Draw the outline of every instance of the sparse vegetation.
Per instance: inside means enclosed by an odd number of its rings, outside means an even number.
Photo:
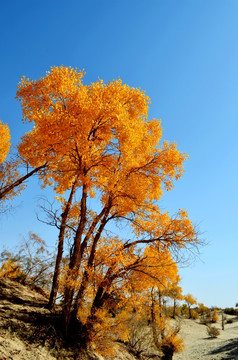
[[[23,284],[26,284],[42,290],[49,290],[50,287],[54,261],[54,257],[50,253],[47,248],[46,243],[36,234],[32,232],[29,232],[28,239],[24,239],[14,251],[3,250],[0,255],[0,277],[11,278]]]
[[[19,359],[30,360],[52,360],[56,359],[61,360],[99,360],[99,358],[93,346],[80,350],[75,343],[66,348],[61,328],[60,305],[57,305],[54,312],[50,312],[46,307],[48,298],[39,294],[27,287],[3,277],[0,281],[0,324],[1,328],[0,337],[0,355],[5,357],[8,360],[13,356],[14,360],[18,360],[19,353]],[[102,360],[146,360],[155,358],[168,359],[170,355],[182,348],[182,344],[179,329],[187,329],[187,335],[186,342],[192,336],[191,347],[188,343],[192,356],[196,350],[197,358],[202,358],[210,360],[209,350],[205,355],[200,355],[200,350],[207,349],[213,349],[214,355],[217,348],[216,342],[206,339],[206,335],[207,327],[201,326],[198,322],[191,319],[169,320],[165,317],[161,318],[156,309],[158,326],[157,331],[159,348],[154,346],[154,338],[152,324],[148,304],[143,307],[142,313],[131,312],[127,321],[130,337],[120,341],[114,340],[113,345],[115,351],[114,355],[100,358]],[[222,338],[219,344],[224,344],[224,348],[221,353],[224,359],[225,353],[229,356],[229,348],[232,348],[234,341],[226,342]],[[210,325],[209,338],[217,337],[218,335],[214,327]],[[224,333],[226,336],[230,329],[235,329],[235,325],[229,323]],[[164,308],[162,314],[166,315],[166,309]],[[161,337],[161,332],[164,332],[163,339]],[[236,338],[236,330],[233,330],[234,334]],[[193,337],[197,334],[200,338]],[[159,306],[156,300],[156,308]],[[5,343],[5,347],[1,346]]]
[[[212,338],[217,338],[220,334],[219,328],[218,330],[216,327],[209,325],[207,325],[207,331],[208,335]]]

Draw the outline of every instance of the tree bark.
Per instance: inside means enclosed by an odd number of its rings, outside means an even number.
[[[172,317],[175,318],[176,314],[176,300],[174,297],[173,301],[174,300],[173,310],[173,314]]]
[[[153,292],[153,288],[151,291],[151,309],[150,307],[151,313],[151,322],[152,326],[153,340],[155,345],[157,349],[160,349],[160,345],[161,345],[159,340],[160,336],[156,322],[155,305],[155,301]]]
[[[87,208],[86,204],[87,196],[87,186],[83,184],[81,203],[80,221],[77,230],[74,240],[72,255],[70,259],[69,266],[69,271],[71,271],[72,281],[76,280],[78,271],[80,266],[81,259],[80,258],[80,252],[82,236],[85,227],[86,221],[86,212]],[[64,330],[65,336],[68,337],[68,332],[70,321],[71,312],[74,294],[75,292],[75,285],[67,284],[65,288],[63,308]]]
[[[57,293],[58,291],[59,281],[60,267],[62,259],[63,253],[63,248],[65,232],[67,219],[70,209],[75,191],[76,190],[77,178],[76,179],[71,188],[69,198],[64,211],[62,214],[62,218],[61,222],[59,235],[58,240],[58,248],[56,260],[54,273],[52,285],[48,307],[51,311],[54,308],[56,300]]]

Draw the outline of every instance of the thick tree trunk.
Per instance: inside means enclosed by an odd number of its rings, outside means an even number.
[[[86,214],[87,206],[86,208],[87,192],[87,186],[83,185],[81,202],[80,215],[80,220],[76,234],[74,240],[73,250],[72,255],[70,259],[69,266],[69,270],[71,273],[72,283],[73,284],[77,277],[78,272],[80,265],[81,260],[80,255],[82,235],[85,227],[86,221]],[[67,284],[65,288],[63,308],[64,330],[65,336],[68,337],[68,332],[73,301],[75,290],[75,285],[71,285],[71,284]]]
[[[162,346],[161,349],[163,353],[163,355],[161,359],[164,360],[172,360],[173,358],[174,350],[167,346]]]
[[[72,202],[73,196],[75,192],[76,187],[77,179],[76,179],[73,184],[70,193],[69,198],[64,211],[62,215],[62,218],[60,227],[60,231],[58,241],[58,248],[56,260],[54,273],[52,285],[48,307],[51,311],[54,308],[56,300],[58,290],[59,282],[60,267],[62,259],[63,254],[63,250],[64,238],[66,226],[67,219],[70,209]]]

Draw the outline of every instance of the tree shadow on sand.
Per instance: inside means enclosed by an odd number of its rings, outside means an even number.
[[[212,355],[224,353],[224,357],[221,359],[227,359],[234,360],[238,359],[238,338],[234,339],[233,339],[227,342],[226,344],[219,347],[214,350],[211,351],[207,354]]]

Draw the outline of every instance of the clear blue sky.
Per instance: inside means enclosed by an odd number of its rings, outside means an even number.
[[[10,127],[13,145],[17,143],[28,128],[21,121],[21,109],[14,97],[20,76],[25,75],[36,80],[54,65],[64,65],[86,70],[85,84],[101,78],[106,82],[119,77],[133,87],[142,87],[151,99],[150,116],[162,119],[164,138],[170,141],[176,141],[180,150],[190,155],[190,159],[186,162],[184,175],[175,185],[175,189],[162,198],[161,207],[173,212],[180,208],[186,208],[193,222],[198,225],[203,239],[209,244],[201,249],[200,259],[191,266],[180,271],[184,293],[190,292],[206,305],[233,306],[238,302],[238,265],[237,261],[238,243],[238,189],[237,148],[238,114],[238,0],[113,0],[107,1],[53,0],[41,1],[23,0],[1,1],[0,18],[0,77],[0,119]],[[38,196],[42,194],[37,186],[30,181],[28,188],[14,203],[15,209],[7,216],[0,219],[0,242],[11,248],[31,229],[52,245],[56,244],[57,236],[54,230],[36,221],[35,211]]]

